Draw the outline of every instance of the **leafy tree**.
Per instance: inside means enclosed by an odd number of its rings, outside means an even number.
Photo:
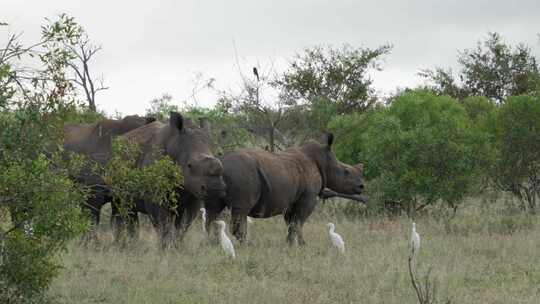
[[[363,152],[367,144],[363,142],[363,135],[371,121],[371,116],[377,112],[383,110],[383,108],[379,107],[377,109],[369,112],[359,113],[359,112],[346,115],[341,115],[333,117],[331,121],[329,122],[328,127],[338,139],[333,145],[335,154],[340,160],[353,165],[367,160],[363,156],[362,150]],[[370,166],[366,164],[368,168]]]
[[[161,97],[155,98],[150,101],[150,108],[146,109],[146,115],[151,117],[155,117],[158,121],[165,121],[168,117],[169,113],[172,111],[177,111],[179,110],[178,106],[173,103],[173,98],[171,94],[164,93]]]
[[[232,107],[228,101],[221,98],[213,108],[191,107],[185,112],[186,116],[198,121],[202,127],[208,129],[212,137],[214,143],[216,143],[218,147],[217,153],[223,153],[234,150],[238,148],[247,146],[252,144],[252,137],[246,129],[241,127],[239,127],[245,123],[245,118],[240,114],[233,111]]]
[[[398,96],[389,108],[381,108],[363,115],[336,119],[330,125],[335,129],[345,129],[348,134],[357,134],[352,138],[347,137],[359,155],[345,154],[345,158],[353,158],[352,162],[361,161],[366,163],[366,177],[371,180],[370,186],[377,188],[383,200],[399,201],[407,206],[409,213],[419,210],[438,201],[444,201],[455,210],[464,196],[474,190],[477,183],[477,157],[482,157],[485,153],[477,143],[482,139],[474,128],[464,108],[451,97],[439,97],[426,91],[411,91]],[[338,156],[347,149],[338,145],[336,149]]]
[[[439,68],[432,70],[425,70],[419,74],[432,83],[431,88],[443,95],[448,95],[458,98],[463,98],[467,96],[485,96],[501,103],[509,96],[534,93],[537,89],[538,83],[539,66],[529,47],[524,44],[513,46],[506,43],[498,33],[488,33],[487,38],[483,41],[478,42],[476,48],[462,50],[458,55],[458,62],[460,66],[460,70],[458,74],[459,82],[454,77],[451,70],[446,70]]]
[[[510,192],[526,204],[530,212],[535,214],[540,190],[540,96],[516,96],[508,98],[505,104],[501,106],[497,116],[496,135],[497,161],[492,173],[492,177],[499,189]]]
[[[59,269],[57,257],[60,250],[64,249],[68,241],[80,234],[87,226],[78,204],[85,202],[85,192],[68,177],[82,167],[82,161],[77,157],[67,160],[58,152],[54,152],[61,142],[61,135],[66,109],[76,103],[74,87],[66,73],[71,54],[65,45],[78,39],[77,25],[72,18],[62,15],[58,19],[43,26],[41,41],[28,47],[18,43],[20,35],[10,35],[7,43],[0,53],[0,211],[3,215],[0,224],[0,302],[5,303],[29,302],[43,298],[44,292]],[[36,59],[38,64],[29,66],[24,63]]]
[[[198,122],[200,127],[207,129],[210,133],[214,143],[218,145],[218,152],[226,152],[249,144],[251,141],[249,132],[244,128],[240,127],[245,121],[245,117],[234,111],[230,100],[226,98],[220,98],[214,107],[210,108],[206,108],[194,106],[187,106],[182,108],[182,113],[194,122]],[[174,103],[173,96],[164,93],[161,97],[153,99],[150,103],[150,108],[146,110],[146,115],[153,117],[161,121],[165,121],[171,111],[180,111],[180,107]]]
[[[375,102],[374,91],[372,87],[372,80],[369,75],[370,70],[381,70],[380,61],[382,57],[390,52],[392,46],[386,45],[373,49],[360,47],[356,48],[346,44],[339,48],[318,46],[305,49],[303,53],[297,55],[291,62],[287,70],[276,80],[276,84],[281,90],[283,98],[296,102],[316,105],[322,98],[327,101],[336,104],[338,113],[349,113],[353,111],[364,111]]]

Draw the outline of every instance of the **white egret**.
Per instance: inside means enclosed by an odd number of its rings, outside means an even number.
[[[420,247],[420,237],[416,230],[416,225],[413,221],[412,225],[411,238],[411,244],[413,256],[416,257],[419,251]]]
[[[202,221],[202,226],[203,232],[206,234],[207,233],[206,228],[206,209],[204,208],[200,208]]]
[[[221,245],[224,251],[230,256],[234,259],[235,257],[235,252],[233,244],[229,237],[227,235],[225,231],[226,227],[226,223],[224,221],[220,220],[215,222],[217,223],[216,224],[220,226],[220,230],[219,237]]]
[[[341,236],[333,231],[335,231],[335,225],[332,223],[328,223],[327,225],[329,228],[329,236],[332,243],[334,247],[335,247],[340,251],[338,252],[344,253],[345,251],[345,244]]]

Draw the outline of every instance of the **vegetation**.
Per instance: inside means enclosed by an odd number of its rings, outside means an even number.
[[[485,96],[502,104],[508,96],[527,94],[533,94],[538,88],[538,81],[539,65],[530,48],[524,44],[513,46],[507,44],[499,34],[494,32],[488,34],[485,40],[478,42],[476,48],[461,51],[458,56],[458,61],[460,69],[457,80],[450,69],[438,68],[431,70],[425,70],[419,74],[431,82],[430,87],[442,95],[449,95],[459,99],[469,96]]]
[[[286,229],[281,218],[257,220],[249,227],[249,246],[239,246],[234,239],[237,259],[233,262],[223,254],[220,247],[210,244],[202,233],[199,218],[187,235],[180,250],[163,253],[154,248],[158,239],[150,228],[141,230],[141,241],[130,251],[117,251],[112,242],[108,227],[101,227],[102,245],[98,250],[88,250],[74,245],[64,259],[66,268],[52,286],[49,296],[61,303],[254,303],[416,303],[416,294],[410,283],[408,268],[410,221],[405,218],[392,219],[371,216],[350,218],[341,208],[344,202],[328,200],[327,205],[320,204],[315,215],[305,225],[305,238],[308,243],[305,248],[287,247],[285,239]],[[540,233],[538,221],[526,215],[506,213],[505,198],[495,202],[490,201],[487,209],[481,200],[468,200],[451,223],[428,216],[417,219],[418,231],[422,238],[422,247],[419,254],[419,277],[423,284],[423,273],[432,265],[431,275],[435,288],[437,303],[536,303],[539,290],[540,272],[535,264]],[[345,256],[338,256],[329,242],[326,224],[331,221],[337,223],[336,230],[346,242]],[[339,206],[335,213],[330,205]]]
[[[83,28],[65,14],[43,25],[41,40],[27,47],[19,42],[20,35],[11,35],[0,53],[0,303],[75,302],[175,302],[198,303],[237,302],[339,303],[356,301],[394,303],[416,298],[409,284],[407,267],[409,218],[383,216],[388,203],[400,206],[416,222],[423,237],[421,256],[426,265],[436,265],[430,276],[446,283],[419,287],[418,298],[448,302],[512,302],[535,303],[540,275],[532,264],[538,247],[532,241],[540,232],[536,215],[540,193],[540,75],[537,60],[526,45],[509,46],[499,34],[491,33],[474,48],[458,52],[459,74],[440,67],[420,73],[428,82],[425,87],[405,89],[383,101],[376,95],[369,72],[381,69],[381,59],[391,52],[388,44],[373,49],[348,45],[306,48],[290,60],[283,72],[255,67],[252,76],[243,76],[238,91],[220,91],[215,107],[179,106],[167,93],[151,101],[147,114],[163,121],[172,109],[192,118],[183,122],[209,129],[219,154],[242,147],[258,146],[273,152],[293,147],[328,130],[335,132],[334,150],[339,159],[350,164],[364,163],[369,207],[329,201],[306,227],[307,248],[286,248],[278,218],[255,222],[250,231],[251,245],[238,248],[238,261],[230,262],[199,233],[191,231],[180,250],[157,252],[154,235],[146,229],[144,238],[131,249],[120,251],[106,240],[110,229],[101,230],[102,243],[89,248],[71,242],[88,229],[88,222],[80,207],[88,198],[88,189],[73,178],[89,165],[84,157],[63,152],[62,135],[65,122],[91,123],[107,116],[96,108],[95,94],[105,89],[91,73],[91,58],[102,48],[91,43]],[[115,139],[111,159],[98,172],[123,217],[128,217],[132,205],[139,199],[178,206],[183,177],[178,165],[155,149],[156,162],[140,167],[141,146]],[[325,223],[332,217],[346,241],[347,255],[337,257],[327,245]],[[215,89],[211,78],[200,89]]]
[[[494,181],[498,189],[512,193],[523,203],[522,209],[535,213],[537,202],[540,196],[540,98],[536,96],[518,96],[509,98],[499,110],[497,117],[496,136],[497,158],[492,172]]]
[[[56,149],[60,141],[60,135],[67,108],[74,103],[72,85],[68,80],[65,72],[70,56],[64,45],[75,42],[78,36],[73,19],[63,15],[57,20],[42,27],[42,41],[31,47],[25,47],[19,44],[17,35],[11,36],[5,48],[0,51],[0,209],[3,219],[0,225],[0,303],[21,303],[41,299],[52,280],[58,273],[59,267],[58,252],[66,248],[67,242],[84,231],[86,222],[78,205],[85,201],[85,192],[68,177],[80,168],[82,163],[77,157],[67,162]],[[37,57],[43,68],[33,69],[21,66],[21,60]]]
[[[137,144],[129,142],[121,138],[118,138],[113,141],[112,148],[112,157],[102,170],[102,175],[106,184],[112,193],[113,198],[113,202],[118,209],[120,216],[127,220],[131,211],[135,204],[137,199],[141,199],[163,204],[167,203],[173,211],[177,209],[180,197],[177,189],[181,189],[183,184],[183,177],[181,171],[171,158],[167,156],[161,156],[161,152],[157,149],[152,153],[156,153],[155,161],[152,164],[142,167],[138,163],[141,157],[141,149]]]
[[[481,143],[481,138],[469,119],[465,110],[457,101],[449,97],[439,97],[427,91],[411,91],[403,94],[395,98],[390,107],[372,111],[362,122],[354,116],[339,119],[331,125],[335,130],[346,130],[344,132],[362,134],[352,138],[344,136],[348,140],[338,144],[337,152],[346,151],[353,151],[347,141],[356,141],[360,144],[353,144],[358,155],[344,155],[345,160],[352,157],[351,161],[355,163],[361,161],[367,164],[366,175],[372,182],[370,186],[381,192],[381,199],[402,202],[409,214],[422,209],[440,200],[446,203],[455,209],[460,201],[475,188],[477,179],[476,158],[483,158],[486,153],[476,147]],[[358,126],[365,126],[360,133]]]

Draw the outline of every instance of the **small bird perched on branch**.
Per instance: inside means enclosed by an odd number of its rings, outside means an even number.
[[[259,77],[258,71],[256,67],[253,67],[253,73],[256,77],[258,82],[260,80]]]

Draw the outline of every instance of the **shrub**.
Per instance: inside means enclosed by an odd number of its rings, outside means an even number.
[[[496,162],[491,175],[496,186],[501,190],[509,192],[516,196],[520,201],[524,203],[523,207],[528,209],[535,214],[538,197],[540,193],[540,96],[516,96],[508,99],[501,107],[497,116],[496,135]]]
[[[396,97],[393,103],[387,108],[381,108],[363,115],[336,119],[330,127],[336,128],[343,127],[350,135],[346,139],[358,155],[345,154],[345,158],[351,159],[355,162],[362,161],[366,163],[366,177],[371,180],[370,186],[376,188],[375,192],[379,192],[382,200],[398,201],[406,205],[409,212],[413,212],[439,201],[445,202],[455,209],[466,195],[476,189],[479,171],[479,159],[485,156],[488,152],[481,132],[474,128],[465,108],[452,98],[445,96],[437,96],[429,92],[419,90],[405,93]],[[341,147],[336,147],[338,157],[342,154]]]

